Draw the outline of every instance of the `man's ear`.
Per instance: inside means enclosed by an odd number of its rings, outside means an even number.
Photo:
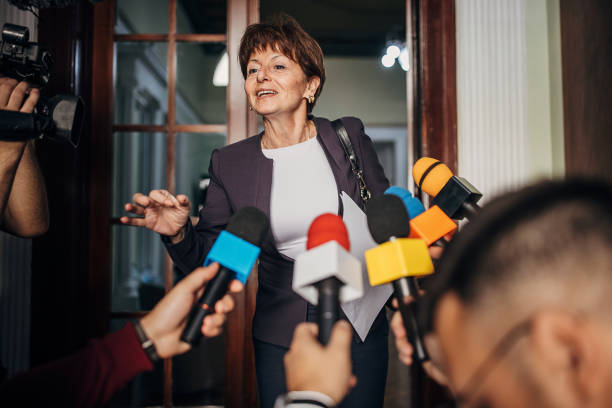
[[[577,397],[586,402],[602,392],[605,385],[606,361],[600,351],[601,344],[596,337],[595,333],[586,321],[577,316],[567,312],[558,310],[544,310],[535,314],[532,320],[532,328],[530,336],[534,349],[534,356],[538,356],[539,363],[544,365],[543,369],[548,370],[554,376],[563,373],[563,380],[567,383],[559,386],[570,387]]]

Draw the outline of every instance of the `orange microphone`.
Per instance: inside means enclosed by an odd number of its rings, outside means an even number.
[[[421,202],[416,198],[407,190],[400,187],[394,186],[387,189],[384,193],[397,196],[402,199],[410,218],[410,233],[408,238],[419,238],[425,241],[428,247],[434,245],[444,247],[447,241],[443,238],[449,238],[453,235],[457,228],[457,224],[436,205],[433,206],[426,210]]]
[[[432,158],[424,157],[417,161],[413,167],[412,174],[418,188],[433,197],[432,206],[436,205],[447,215],[451,218],[459,220],[467,217],[469,219],[481,209],[477,203],[483,195],[479,191],[464,178],[453,175],[449,168],[444,164],[438,160]]]

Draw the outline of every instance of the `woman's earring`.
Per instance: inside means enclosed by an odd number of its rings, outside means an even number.
[[[314,102],[314,96],[311,95],[307,97],[307,99],[308,103],[312,105]]]
[[[253,111],[253,108],[249,103],[248,108],[250,111]]]

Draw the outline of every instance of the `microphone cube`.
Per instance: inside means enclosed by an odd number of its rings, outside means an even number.
[[[363,297],[362,267],[361,262],[335,241],[329,241],[297,256],[295,260],[292,286],[294,291],[314,305],[318,305],[318,292],[316,284],[326,278],[335,277],[344,283],[340,290],[340,302],[347,302]]]
[[[456,223],[449,217],[436,205],[434,205],[426,211],[414,218],[410,222],[410,234],[409,238],[419,238],[424,240],[427,246],[430,246],[441,238],[452,235],[456,231],[457,227]]]
[[[425,276],[433,273],[434,269],[433,264],[424,240],[420,239],[404,238],[395,238],[365,252],[365,256],[370,283],[372,286],[376,286],[392,282],[400,278],[407,277],[416,277]]]
[[[204,261],[203,266],[207,266],[214,262],[218,262],[222,266],[234,272],[238,280],[245,284],[256,260],[260,252],[260,248],[223,229],[216,240]]]
[[[463,204],[467,203],[475,205],[483,195],[478,190],[465,179],[457,176],[453,176],[449,180],[432,201],[432,205],[437,205],[450,217],[454,219],[462,219],[467,215],[463,210]]]

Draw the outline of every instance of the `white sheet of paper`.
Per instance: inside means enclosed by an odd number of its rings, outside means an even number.
[[[391,295],[393,290],[390,284],[388,284],[372,287],[369,282],[364,252],[378,245],[372,238],[368,228],[366,215],[352,199],[343,191],[341,197],[344,210],[343,215],[343,219],[348,231],[350,243],[351,254],[359,259],[362,264],[362,270],[364,294],[361,298],[341,304],[342,309],[362,341],[364,341],[376,317]]]

